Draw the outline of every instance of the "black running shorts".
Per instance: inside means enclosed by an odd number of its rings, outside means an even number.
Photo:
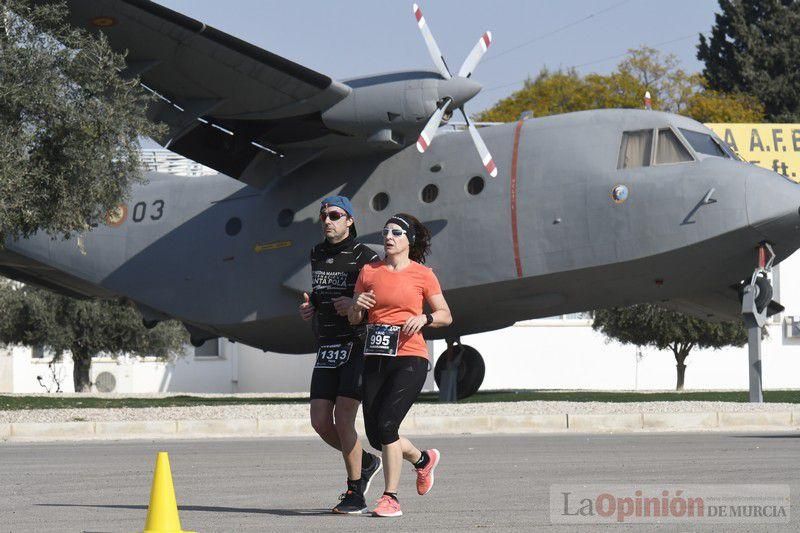
[[[364,359],[363,352],[363,343],[356,339],[348,362],[336,368],[314,368],[311,381],[310,394],[311,399],[323,399],[335,402],[337,397],[341,396],[361,401],[362,395],[362,376]]]

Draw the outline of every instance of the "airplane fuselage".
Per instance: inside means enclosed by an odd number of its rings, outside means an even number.
[[[780,262],[799,246],[800,188],[781,176],[732,159],[695,156],[692,162],[618,169],[622,132],[663,128],[711,131],[686,117],[654,112],[610,110],[575,113],[482,128],[481,132],[500,170],[497,179],[486,176],[466,132],[442,134],[423,156],[411,146],[401,151],[347,158],[314,160],[262,192],[223,175],[190,178],[151,173],[148,184],[133,189],[122,217],[68,240],[53,240],[44,235],[9,243],[0,256],[0,271],[9,276],[90,295],[124,297],[136,302],[149,318],[173,317],[191,326],[197,335],[222,336],[267,350],[291,353],[310,352],[314,344],[308,325],[297,314],[301,291],[310,289],[309,249],[322,238],[317,218],[320,199],[335,192],[352,197],[360,240],[381,249],[380,229],[392,213],[409,212],[428,224],[435,235],[429,264],[438,275],[453,312],[453,327],[431,331],[432,338],[452,337],[500,328],[519,320],[640,302],[697,301],[699,296],[714,294],[719,301],[729,299],[734,304],[718,306],[716,319],[735,317],[736,297],[731,287],[749,275],[755,265],[754,248],[762,241],[772,242]],[[618,185],[628,191],[624,200],[613,195]]]

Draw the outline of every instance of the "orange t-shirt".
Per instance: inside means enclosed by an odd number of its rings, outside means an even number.
[[[399,271],[390,270],[383,261],[377,261],[363,266],[356,283],[355,293],[374,291],[376,304],[368,313],[368,324],[404,325],[408,318],[422,314],[424,299],[443,293],[438,280],[431,269],[413,261],[406,267]],[[426,343],[421,332],[410,336],[401,332],[398,341],[398,356],[416,356],[429,357]]]

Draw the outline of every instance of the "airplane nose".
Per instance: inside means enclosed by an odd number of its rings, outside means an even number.
[[[439,81],[438,87],[439,99],[449,97],[453,99],[453,107],[457,108],[461,106],[476,95],[482,88],[480,84],[470,79],[462,77],[453,77],[452,79]]]
[[[748,175],[746,182],[746,207],[749,224],[771,242],[788,246],[795,243],[800,244],[800,185],[776,173],[758,169],[752,169],[756,171]]]

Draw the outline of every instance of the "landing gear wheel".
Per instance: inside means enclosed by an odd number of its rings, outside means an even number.
[[[467,345],[456,344],[453,348],[458,358],[458,352],[460,349],[460,362],[457,369],[458,373],[457,377],[456,396],[458,400],[468,398],[477,392],[481,385],[485,376],[485,365],[482,357],[476,349]],[[434,376],[437,386],[441,387],[441,378],[447,364],[446,353],[448,352],[444,351],[437,360],[434,370]]]
[[[772,299],[773,295],[773,289],[770,280],[762,274],[757,276],[755,281],[756,289],[755,303],[757,311],[760,313],[768,306]],[[744,292],[745,284],[743,283],[739,288],[739,298],[742,299]]]
[[[756,283],[757,291],[755,301],[756,307],[759,312],[763,312],[772,299],[773,293],[773,289],[769,280],[763,276],[757,276]]]

